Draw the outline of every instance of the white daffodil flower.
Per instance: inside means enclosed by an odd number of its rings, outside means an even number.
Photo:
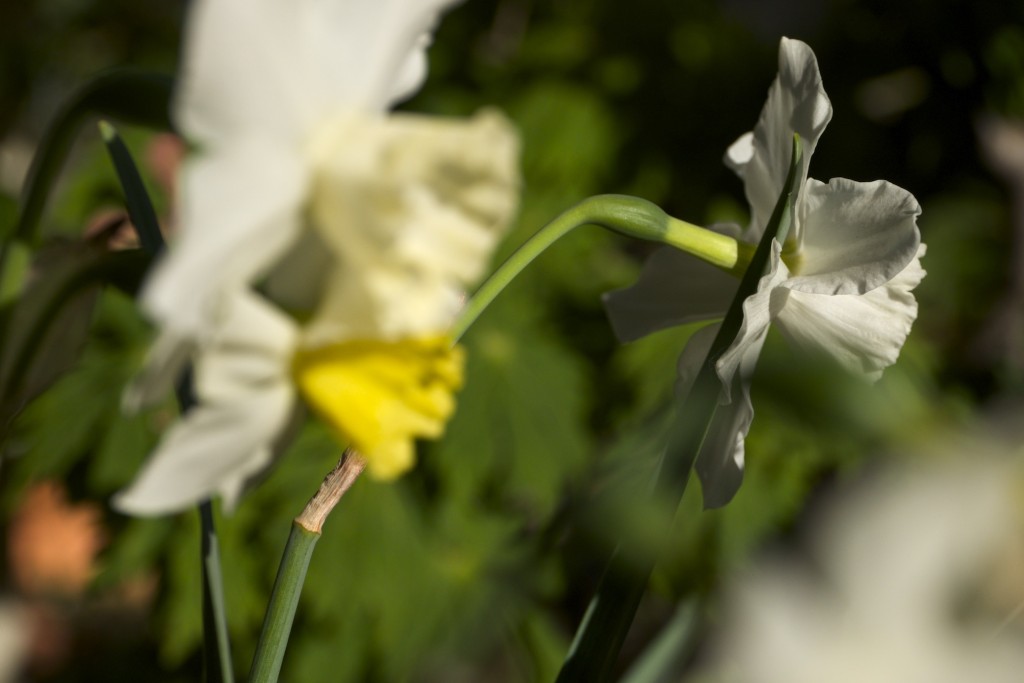
[[[774,324],[796,347],[826,352],[847,368],[875,380],[896,360],[918,311],[912,292],[926,273],[919,264],[925,250],[915,221],[921,208],[910,193],[885,181],[862,183],[836,178],[826,184],[807,177],[807,163],[832,114],[812,50],[802,42],[784,38],[780,45],[778,73],[754,131],[739,138],[727,151],[726,162],[742,178],[751,210],[751,222],[745,231],[736,226],[713,226],[713,230],[739,239],[737,263],[729,270],[709,265],[682,251],[666,247],[652,255],[635,286],[606,295],[606,305],[616,334],[625,342],[666,327],[722,317],[739,285],[735,275],[760,239],[786,181],[794,133],[800,136],[804,151],[792,228],[783,246],[774,241],[769,267],[755,293],[744,302],[744,321],[736,339],[715,365],[723,389],[715,420],[696,463],[708,508],[723,505],[733,497],[741,481],[744,455],[743,443],[754,414],[748,395],[750,379],[770,324]],[[680,359],[680,391],[688,391],[714,334],[715,327],[697,332]]]
[[[816,514],[808,548],[814,562],[777,557],[752,563],[756,568],[731,581],[717,639],[709,649],[708,673],[711,679],[763,683],[808,683],[827,680],[831,683],[904,683],[909,681],[1009,683],[1019,680],[1024,661],[1019,645],[1019,629],[1010,624],[1017,600],[1004,604],[994,586],[1006,591],[1000,576],[1016,576],[1020,539],[1018,480],[1004,458],[985,457],[985,444],[970,444],[971,463],[939,458],[933,452],[901,471],[876,471],[869,485],[845,494],[839,503]]]
[[[179,129],[197,148],[183,169],[179,236],[144,288],[142,303],[161,329],[143,372],[125,397],[132,407],[163,397],[187,360],[193,359],[198,405],[173,426],[131,487],[115,500],[126,513],[153,514],[177,510],[218,493],[231,505],[247,480],[266,466],[300,396],[366,459],[369,474],[391,479],[413,465],[415,437],[438,437],[454,407],[453,392],[461,385],[462,355],[446,334],[467,286],[480,277],[518,202],[518,138],[511,124],[496,111],[484,111],[467,120],[386,113],[391,105],[415,91],[424,79],[429,32],[448,0],[196,0],[190,13],[174,113]]]

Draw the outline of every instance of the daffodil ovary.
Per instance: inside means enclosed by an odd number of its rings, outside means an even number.
[[[691,254],[739,278],[745,273],[757,248],[757,244],[739,240],[727,235],[671,217],[663,240],[671,246]],[[796,240],[787,239],[782,247],[781,258],[792,274],[799,274],[803,258]]]

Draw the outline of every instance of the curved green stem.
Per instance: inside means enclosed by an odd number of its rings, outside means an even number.
[[[593,196],[584,200],[567,210],[543,227],[509,257],[479,288],[461,312],[451,330],[452,338],[457,341],[479,316],[520,272],[556,241],[577,227],[590,224],[597,225],[630,237],[659,242],[685,251],[729,272],[742,273],[749,261],[753,250],[732,238],[669,216],[656,205],[646,200],[632,196],[608,194]]]
[[[577,227],[593,224],[627,235],[644,239],[664,242],[672,219],[663,211],[651,202],[639,198],[622,195],[597,195],[584,200],[567,210],[543,227],[512,254],[478,289],[461,312],[453,326],[451,333],[453,339],[458,340],[479,316],[520,272],[556,241]]]

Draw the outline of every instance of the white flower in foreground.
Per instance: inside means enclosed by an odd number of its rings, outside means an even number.
[[[972,462],[952,464],[930,456],[901,472],[888,472],[826,512],[813,530],[813,568],[791,560],[759,561],[756,568],[736,578],[727,594],[726,607],[710,668],[718,672],[714,680],[750,683],[1011,683],[1020,679],[1024,664],[1018,629],[1003,623],[1015,604],[986,605],[988,587],[997,581],[1004,562],[1017,566],[1005,551],[1019,539],[1012,475],[972,450]]]
[[[813,52],[802,42],[783,38],[779,48],[779,72],[754,131],[741,137],[727,150],[726,161],[743,180],[753,219],[745,231],[735,226],[715,226],[715,230],[741,239],[739,253],[749,252],[760,239],[786,181],[794,133],[800,135],[804,153],[792,228],[784,246],[774,242],[768,271],[759,283],[757,292],[745,301],[743,325],[735,341],[715,365],[724,388],[715,420],[696,463],[708,508],[723,505],[734,496],[742,477],[744,439],[753,417],[748,384],[770,324],[774,324],[797,347],[825,351],[846,367],[875,381],[885,367],[895,362],[918,310],[912,292],[925,274],[919,263],[924,250],[915,221],[921,210],[912,194],[885,181],[862,183],[837,178],[826,184],[807,178],[807,164],[833,110],[823,88]],[[670,326],[722,317],[738,287],[737,278],[682,251],[665,247],[652,255],[635,286],[606,295],[606,305],[617,336],[626,342]],[[680,391],[687,391],[718,327],[698,331],[680,357]]]
[[[492,110],[464,120],[386,113],[388,107],[421,86],[429,31],[448,0],[196,0],[190,14],[174,114],[181,130],[198,148],[183,170],[179,237],[144,289],[143,304],[161,328],[145,369],[125,399],[132,406],[163,397],[185,361],[193,359],[198,405],[173,426],[134,484],[115,501],[126,512],[150,514],[176,510],[218,493],[233,503],[246,480],[266,467],[300,396],[366,458],[369,473],[384,478],[395,477],[413,465],[415,437],[438,437],[454,407],[452,393],[461,384],[462,356],[445,333],[461,303],[463,289],[479,277],[518,203],[518,138],[506,119]]]

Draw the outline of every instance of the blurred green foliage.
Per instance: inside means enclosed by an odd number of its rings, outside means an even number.
[[[786,540],[833,482],[954,424],[970,422],[992,402],[1019,399],[1020,381],[1006,356],[986,351],[980,335],[1000,301],[1013,298],[1011,254],[1024,237],[1010,207],[1022,191],[991,175],[976,144],[975,118],[986,113],[1013,121],[1024,115],[1024,16],[1016,3],[901,0],[760,3],[744,0],[615,3],[604,0],[469,0],[444,19],[431,51],[431,81],[406,109],[452,116],[494,104],[511,114],[522,130],[524,194],[518,223],[495,258],[500,260],[551,217],[589,194],[619,192],[639,195],[692,222],[744,221],[741,185],[720,162],[725,147],[754,124],[774,72],[779,35],[804,38],[816,51],[836,114],[811,164],[813,177],[886,178],[913,191],[925,209],[919,225],[929,247],[918,322],[899,363],[871,388],[770,338],[754,385],[756,420],[747,443],[747,482],[731,506],[701,514],[698,486],[691,486],[626,650],[631,659],[671,615],[671,601],[694,592],[712,597],[724,571],[742,565],[766,539]],[[551,681],[618,531],[640,533],[648,508],[629,493],[642,485],[658,453],[663,408],[672,390],[676,357],[691,329],[671,330],[619,348],[602,316],[600,293],[630,283],[649,247],[586,227],[555,246],[511,286],[468,334],[468,381],[444,440],[422,447],[420,467],[395,485],[359,481],[334,513],[314,556],[284,670],[284,681]],[[138,417],[120,415],[120,393],[142,359],[151,332],[127,296],[108,290],[97,303],[89,341],[74,368],[23,413],[4,448],[0,500],[10,513],[31,481],[64,479],[76,499],[102,501],[129,481],[175,413],[172,403]],[[101,67],[127,65],[173,68],[182,4],[79,1],[6,3],[0,11],[0,155],[33,140],[69,89]],[[135,636],[139,680],[183,680],[196,677],[201,623],[197,516],[132,521],[107,511],[110,538],[93,591],[100,597],[135,577],[159,578],[151,629]],[[309,423],[268,477],[219,523],[237,671],[246,672],[289,524],[340,451],[319,425]],[[88,131],[44,222],[48,235],[78,233],[100,207],[118,203],[119,191],[96,135]],[[97,669],[69,664],[46,680],[103,680]],[[16,186],[4,182],[0,219],[9,229]],[[128,141],[143,158],[148,133],[135,130]],[[169,204],[151,181],[162,212]]]

